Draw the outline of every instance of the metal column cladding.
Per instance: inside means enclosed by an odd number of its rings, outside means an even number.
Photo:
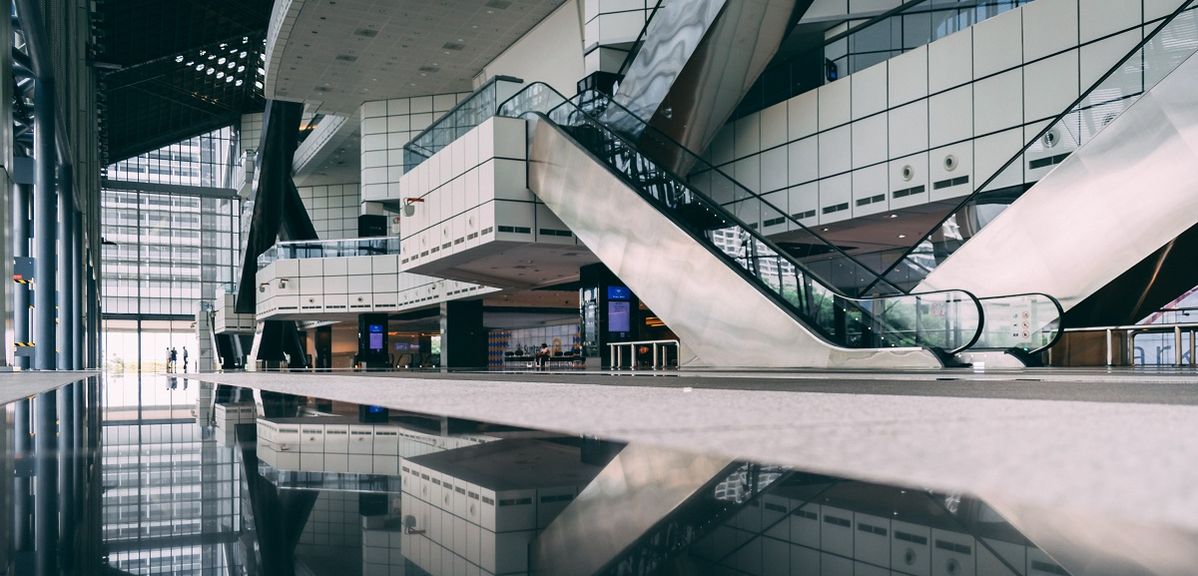
[[[71,247],[74,242],[75,231],[71,193],[71,172],[63,167],[60,179],[61,189],[57,199],[59,222],[59,240],[55,255],[57,262],[57,268],[61,276],[54,303],[57,309],[58,325],[57,356],[57,367],[63,369],[74,369],[73,360],[74,324],[77,318],[72,309],[73,275],[71,265]]]
[[[27,343],[31,338],[31,327],[30,308],[31,303],[29,279],[25,278],[24,270],[18,270],[20,263],[27,263],[29,276],[33,277],[33,261],[29,258],[30,252],[31,223],[29,217],[32,189],[28,184],[17,184],[14,189],[13,204],[13,231],[12,235],[14,262],[14,280],[18,281],[14,289],[14,342]],[[17,353],[16,358],[16,365],[23,369],[30,368],[30,357]],[[22,277],[17,279],[18,274]]]
[[[34,237],[35,241],[36,273],[34,321],[35,369],[47,370],[56,368],[55,345],[56,341],[55,310],[54,306],[56,289],[55,248],[57,233],[57,192],[55,186],[55,165],[56,161],[54,84],[52,80],[42,78],[37,81],[34,91],[35,119]]]

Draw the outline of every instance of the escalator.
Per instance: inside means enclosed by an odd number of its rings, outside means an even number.
[[[1181,3],[1175,12],[1149,28],[1143,40],[1002,168],[1027,162],[1029,170],[1046,155],[1056,167],[1033,185],[1015,190],[990,185],[999,174],[994,174],[883,274],[888,282],[923,291],[952,285],[983,297],[999,293],[1044,292],[1060,301],[1066,326],[1120,325],[1136,322],[1198,284],[1198,270],[1191,257],[1198,248],[1198,101],[1198,32],[1198,10],[1192,1]]]
[[[680,364],[732,367],[843,367],[938,368],[951,361],[953,354],[971,346],[982,332],[982,305],[970,293],[958,290],[868,298],[852,298],[806,268],[796,258],[772,244],[750,224],[638,151],[637,145],[597,119],[615,103],[589,92],[569,100],[545,84],[533,83],[499,107],[499,115],[529,119],[529,185],[533,192],[622,280],[679,335],[688,348]],[[849,259],[840,263],[848,278],[867,273]]]

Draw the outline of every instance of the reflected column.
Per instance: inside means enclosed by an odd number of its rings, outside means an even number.
[[[33,511],[30,488],[30,460],[33,455],[33,439],[30,428],[31,416],[31,400],[23,399],[16,402],[14,408],[14,458],[17,469],[13,481],[12,521],[13,539],[12,543],[14,552],[19,556],[33,550],[33,519],[31,515]]]
[[[65,571],[69,571],[70,567],[73,535],[75,507],[73,476],[75,467],[73,462],[74,430],[74,413],[73,390],[76,384],[68,384],[57,391],[56,401],[59,418],[57,456],[58,461],[57,488],[60,504],[59,544],[61,568]]]
[[[57,392],[49,391],[38,395],[35,404],[35,434],[34,439],[36,492],[34,506],[35,565],[38,576],[50,576],[58,573],[58,492],[57,479],[58,473],[56,420],[57,416]]]

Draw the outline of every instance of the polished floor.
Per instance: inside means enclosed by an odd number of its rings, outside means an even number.
[[[746,373],[598,374],[303,374],[107,375],[68,385],[35,373],[0,375],[0,392],[22,390],[2,408],[6,475],[0,574],[716,574],[978,574],[1190,574],[1198,561],[1198,411],[1192,400],[1197,382],[1185,372],[1076,371],[1008,374],[898,375]],[[56,399],[84,389],[89,404],[73,414],[96,415],[45,458],[20,433],[37,425],[39,390],[57,390]],[[80,479],[45,505],[30,487],[50,475]],[[73,519],[48,542],[37,521],[48,508]],[[46,569],[43,543],[56,549],[57,564]],[[75,422],[58,403],[59,425]],[[20,419],[22,405],[35,421]]]

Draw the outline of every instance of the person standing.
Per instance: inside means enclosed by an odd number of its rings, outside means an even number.
[[[169,353],[168,368],[168,372],[174,373],[176,369],[177,355],[177,350],[173,347],[171,347]]]
[[[183,365],[183,372],[185,373],[188,371],[189,355],[187,348],[184,346],[182,351]]]

